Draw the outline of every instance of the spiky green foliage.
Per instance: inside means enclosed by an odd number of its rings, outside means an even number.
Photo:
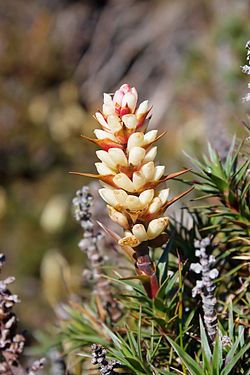
[[[247,353],[250,347],[250,342],[245,341],[244,329],[239,329],[235,335],[231,335],[231,343],[229,342],[223,345],[224,338],[219,333],[213,346],[209,345],[209,341],[202,321],[200,318],[200,348],[194,359],[188,352],[183,350],[176,342],[169,338],[168,339],[171,345],[187,369],[190,375],[225,375],[242,373],[242,374],[246,373],[249,369],[250,362]]]
[[[80,305],[74,305],[71,309],[67,309],[69,316],[68,322],[63,323],[60,334],[62,339],[66,346],[69,353],[85,352],[88,351],[90,343],[97,343],[109,348],[109,354],[110,358],[118,360],[126,369],[126,373],[137,374],[161,374],[161,368],[167,369],[172,360],[173,353],[169,347],[166,353],[166,347],[169,346],[167,340],[167,335],[174,335],[182,347],[183,343],[182,338],[191,327],[191,321],[195,312],[184,313],[181,309],[183,297],[183,288],[182,279],[180,276],[181,269],[175,274],[165,279],[160,288],[157,296],[154,301],[148,297],[141,285],[131,280],[113,279],[116,284],[121,286],[120,293],[120,299],[126,309],[125,315],[122,321],[115,327],[109,327],[99,321],[94,311]],[[121,290],[126,292],[121,293]]]
[[[188,297],[183,289],[184,285],[181,274],[182,264],[180,263],[178,272],[172,276],[167,278],[162,285],[154,302],[148,297],[140,284],[130,280],[113,279],[114,283],[123,287],[119,290],[126,291],[120,294],[120,298],[126,308],[126,315],[116,326],[111,328],[99,321],[94,311],[79,305],[74,305],[68,311],[70,320],[61,329],[61,338],[70,354],[76,355],[80,354],[82,359],[87,358],[91,342],[99,343],[108,349],[108,358],[118,360],[122,366],[119,370],[123,373],[136,375],[143,374],[165,375],[170,374],[185,374],[196,375],[204,374],[209,375],[222,374],[245,374],[248,364],[247,352],[249,348],[247,341],[247,334],[244,330],[244,326],[240,323],[240,316],[238,312],[234,312],[231,304],[227,306],[220,323],[220,331],[214,346],[208,339],[201,318],[199,334],[199,320],[193,309],[188,312],[180,308],[189,305],[184,299]],[[226,347],[222,349],[222,336],[228,336],[231,341]],[[228,319],[223,318],[228,315]]]
[[[249,281],[248,263],[250,259],[249,247],[250,243],[250,192],[249,169],[250,165],[249,150],[249,137],[245,137],[242,141],[233,139],[231,146],[226,158],[222,160],[217,152],[209,144],[208,151],[208,156],[204,156],[202,161],[191,159],[194,165],[193,173],[197,178],[186,182],[195,186],[198,196],[181,217],[179,221],[175,220],[172,221],[171,231],[175,231],[174,247],[186,260],[194,262],[195,250],[193,245],[195,238],[203,238],[209,235],[212,239],[211,247],[208,251],[216,257],[216,266],[220,274],[217,284],[217,293],[222,303],[229,290],[236,303],[240,303],[239,311],[244,315],[247,308],[244,303],[248,299],[247,292]],[[186,278],[193,284],[193,275],[188,273]],[[189,225],[185,222],[188,216]]]
[[[250,166],[249,151],[249,138],[245,138],[236,148],[236,142],[234,138],[226,159],[222,161],[218,153],[214,150],[210,144],[208,148],[208,157],[203,155],[203,161],[192,160],[199,170],[193,172],[200,179],[193,181],[196,189],[205,194],[202,198],[207,200],[208,204],[202,209],[211,220],[210,230],[214,229],[216,233],[223,234],[220,238],[222,242],[230,244],[230,251],[240,251],[241,254],[248,251],[250,243],[250,187],[249,170]],[[243,151],[243,146],[247,148]]]

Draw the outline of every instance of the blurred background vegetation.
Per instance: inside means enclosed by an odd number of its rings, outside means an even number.
[[[94,147],[80,140],[80,133],[90,136],[95,125],[92,114],[101,105],[103,92],[112,92],[122,83],[127,82],[138,88],[141,101],[148,98],[153,105],[153,115],[150,126],[167,130],[167,137],[160,142],[160,158],[170,172],[189,164],[181,150],[199,156],[207,139],[219,149],[230,141],[235,131],[240,132],[240,121],[245,119],[247,107],[240,102],[247,89],[247,79],[239,67],[245,63],[245,44],[249,37],[249,5],[247,0],[188,0],[125,0],[90,1],[50,0],[0,0],[0,248],[9,257],[5,273],[16,275],[17,281],[15,287],[23,302],[20,307],[20,317],[24,326],[31,330],[53,320],[53,311],[49,306],[66,297],[68,287],[73,290],[78,287],[84,259],[77,246],[81,231],[72,216],[71,202],[76,189],[89,181],[80,177],[69,175],[69,170],[94,171],[95,152]]]

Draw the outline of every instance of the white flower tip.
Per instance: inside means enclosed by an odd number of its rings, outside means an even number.
[[[129,153],[129,163],[135,166],[140,164],[144,158],[145,154],[145,149],[140,147],[132,147]]]
[[[126,127],[126,128],[131,129],[135,129],[137,125],[137,119],[135,115],[133,114],[127,114],[123,116],[122,115],[122,120]]]
[[[113,103],[112,105],[110,104],[106,104],[104,103],[102,107],[103,114],[106,116],[110,115],[115,114],[115,109]]]
[[[133,195],[128,195],[124,204],[125,204],[126,208],[127,208],[132,211],[134,211],[141,210],[143,206],[142,206],[141,202],[138,197],[137,197]]]
[[[135,236],[140,242],[147,241],[148,238],[147,233],[145,229],[144,225],[140,224],[137,224],[133,226],[132,231]]]
[[[149,239],[153,239],[159,236],[164,230],[168,224],[169,220],[167,217],[160,217],[162,218],[155,219],[150,222],[148,228],[147,232],[148,236]]]
[[[162,203],[163,206],[166,202],[167,202],[169,194],[169,188],[165,189],[164,189],[159,192],[158,196],[160,199]]]
[[[108,125],[102,114],[100,112],[96,112],[95,115],[96,118],[100,125],[104,127],[104,128],[108,128]]]
[[[114,176],[113,181],[118,187],[125,190],[129,192],[134,192],[135,190],[135,188],[133,182],[129,179],[127,175],[123,173],[119,173]]]
[[[142,102],[139,106],[136,112],[136,113],[138,116],[143,115],[147,112],[149,108],[148,103],[149,103],[148,100],[146,100]]]
[[[152,202],[149,206],[148,210],[149,214],[153,214],[157,212],[161,209],[162,205],[162,203],[159,197],[155,197]]]
[[[98,173],[101,175],[113,175],[115,174],[113,170],[108,167],[108,166],[103,163],[98,162],[96,163],[95,164],[96,168]]]
[[[144,134],[141,132],[136,132],[132,134],[131,134],[128,140],[127,147],[127,148],[129,152],[131,148],[136,146],[141,147],[143,145],[144,141]]]
[[[152,130],[148,132],[144,135],[144,144],[146,145],[150,143],[154,142],[155,138],[156,139],[158,132],[158,130]]]
[[[108,152],[112,159],[116,164],[117,165],[123,166],[127,166],[128,163],[127,160],[125,153],[121,149],[117,148],[110,148]]]
[[[135,87],[132,87],[131,89],[131,93],[138,99],[138,93]]]
[[[116,189],[112,191],[114,192],[113,193],[115,198],[119,205],[124,206],[127,198],[128,196],[128,195],[124,190],[120,189]]]
[[[136,190],[138,190],[142,188],[145,185],[146,181],[146,180],[144,176],[141,172],[134,172],[133,175],[133,183]]]
[[[201,253],[200,254],[200,250],[196,250],[195,252],[195,256],[198,257],[200,257]]]
[[[120,212],[116,210],[111,206],[107,205],[108,209],[109,215],[112,220],[117,223],[125,229],[128,229],[129,226],[128,221],[126,216]]]
[[[150,161],[154,161],[155,158],[157,154],[157,146],[155,146],[151,148],[147,153],[144,159],[145,164],[146,163]]]
[[[94,132],[95,136],[99,139],[108,139],[112,140],[116,142],[116,139],[114,135],[108,132],[104,131],[100,129],[95,129]]]
[[[97,157],[104,163],[109,167],[112,169],[114,169],[116,168],[116,164],[112,159],[108,152],[107,152],[103,150],[97,150],[96,153]]]
[[[116,206],[117,204],[117,200],[116,200],[114,195],[113,190],[106,188],[101,188],[103,189],[99,189],[99,193],[103,200],[107,203],[112,206]]]
[[[142,166],[141,171],[147,180],[149,181],[153,179],[155,174],[155,168],[154,163],[155,162],[151,161],[147,163]]]
[[[160,179],[163,175],[165,170],[165,166],[156,166],[155,169],[154,180],[156,181],[160,180]]]
[[[108,124],[110,129],[114,132],[115,132],[119,131],[122,127],[122,125],[118,116],[114,115],[109,115],[107,119]]]
[[[143,191],[139,196],[139,198],[141,202],[144,206],[148,205],[152,200],[154,196],[154,189],[150,189]]]
[[[130,91],[125,94],[122,100],[122,107],[126,107],[126,106],[132,111],[130,112],[134,112],[134,111],[136,107],[137,101],[137,96]]]
[[[104,93],[103,96],[103,100],[104,104],[111,105],[112,107],[113,103],[112,98],[110,94]]]

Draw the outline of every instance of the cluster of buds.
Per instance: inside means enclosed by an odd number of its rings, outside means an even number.
[[[101,196],[107,204],[109,215],[113,221],[119,224],[124,230],[124,236],[118,240],[121,247],[129,247],[135,250],[142,245],[152,247],[161,246],[166,240],[165,230],[168,224],[168,218],[164,213],[167,207],[189,191],[183,193],[169,201],[169,188],[158,189],[159,185],[165,181],[178,176],[188,171],[187,169],[180,172],[164,176],[165,166],[154,164],[157,153],[157,147],[153,144],[165,134],[158,135],[158,130],[151,130],[147,132],[148,116],[151,109],[147,100],[142,102],[137,108],[138,95],[136,89],[124,83],[114,95],[104,94],[104,101],[102,111],[98,111],[95,116],[101,128],[94,131],[96,139],[84,138],[92,141],[103,149],[96,152],[100,162],[96,163],[98,174],[76,173],[78,174],[99,179],[104,187],[99,190]]]

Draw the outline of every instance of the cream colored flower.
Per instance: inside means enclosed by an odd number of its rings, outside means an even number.
[[[160,137],[157,130],[146,131],[144,124],[150,109],[147,99],[137,106],[138,96],[136,89],[127,84],[123,84],[113,95],[105,94],[102,111],[97,111],[95,117],[102,129],[93,130],[96,137],[92,141],[102,148],[95,153],[100,161],[95,164],[99,175],[92,176],[100,179],[104,187],[99,190],[101,197],[107,204],[110,218],[124,228],[124,237],[119,241],[120,245],[135,247],[146,241],[152,241],[159,237],[165,230],[168,224],[168,218],[163,214],[170,203],[168,199],[170,190],[165,188],[159,189],[159,184],[172,177],[164,176],[165,166],[154,164],[157,153],[157,147],[153,144]],[[179,175],[187,171],[185,170],[173,175]]]

